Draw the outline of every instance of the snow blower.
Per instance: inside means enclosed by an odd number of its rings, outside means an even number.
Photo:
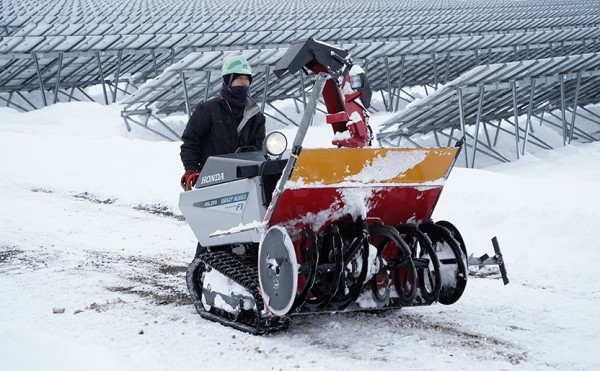
[[[274,72],[278,77],[301,70],[314,77],[314,86],[291,149],[287,151],[287,140],[281,133],[273,132],[266,137],[263,151],[245,152],[210,157],[206,162],[200,178],[192,190],[181,193],[179,207],[198,240],[196,254],[187,271],[187,284],[195,307],[201,317],[254,334],[265,334],[287,329],[294,315],[307,313],[376,310],[428,305],[433,303],[452,304],[461,297],[467,282],[469,264],[499,266],[506,285],[508,281],[498,242],[494,239],[495,256],[468,259],[464,242],[457,228],[447,221],[432,222],[431,215],[463,143],[447,148],[372,148],[367,109],[371,93],[364,71],[353,64],[347,51],[310,38],[293,43],[276,65]],[[321,93],[327,110],[326,120],[333,130],[333,148],[319,149],[301,148]]]

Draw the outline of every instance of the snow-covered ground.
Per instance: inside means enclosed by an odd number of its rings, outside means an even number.
[[[600,143],[574,144],[551,151],[538,151],[511,163],[476,169],[454,168],[433,217],[452,221],[460,230],[470,251],[476,256],[492,251],[490,237],[498,236],[512,281],[504,287],[494,270],[471,276],[464,295],[455,305],[409,308],[378,313],[332,314],[296,317],[290,330],[270,336],[256,337],[199,318],[188,298],[183,276],[195,250],[195,238],[177,208],[181,170],[179,144],[149,140],[149,134],[139,129],[127,133],[117,105],[103,106],[93,103],[60,103],[34,112],[22,113],[0,107],[0,369],[5,370],[133,370],[185,370],[200,369],[261,370],[322,369],[326,370],[405,369],[534,369],[587,370],[600,369],[596,352],[600,347],[600,297],[599,280],[600,242],[596,235],[600,218]],[[326,125],[317,125],[309,131],[306,146],[328,146],[331,135]],[[375,114],[371,123],[382,122],[386,114]],[[290,140],[294,129],[284,129]]]

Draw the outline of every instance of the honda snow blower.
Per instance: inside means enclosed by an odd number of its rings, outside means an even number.
[[[468,260],[464,242],[457,228],[447,221],[431,222],[432,213],[462,145],[446,148],[370,148],[371,134],[367,121],[370,92],[364,71],[353,65],[348,51],[311,39],[293,43],[277,64],[274,72],[278,77],[301,70],[314,76],[314,86],[290,152],[286,151],[287,141],[281,132],[270,133],[265,140],[264,151],[246,152],[210,157],[202,170],[202,175],[192,190],[181,193],[179,207],[198,240],[197,254],[187,270],[187,284],[197,312],[204,318],[254,334],[272,333],[287,328],[293,315],[307,313],[390,309],[439,303],[452,304],[460,298],[466,286],[469,264],[498,265],[506,285],[508,281],[497,240],[493,239],[496,254]],[[322,92],[327,111],[326,120],[333,128],[335,149],[302,149],[302,143]]]

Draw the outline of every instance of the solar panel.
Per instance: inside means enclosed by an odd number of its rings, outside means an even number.
[[[143,85],[165,90],[159,95],[135,94],[152,100],[135,104],[156,106],[159,113],[180,112],[186,108],[182,100],[183,88],[182,79],[188,81],[187,101],[198,101],[215,92],[219,84],[218,68],[204,58],[242,49],[259,67],[253,87],[255,93],[266,101],[286,96],[300,96],[306,87],[298,76],[282,81],[268,77],[272,61],[292,41],[311,36],[349,49],[355,60],[367,70],[373,88],[381,92],[389,111],[397,108],[401,99],[410,99],[402,89],[415,85],[434,87],[445,84],[481,64],[490,64],[599,52],[600,2],[593,0],[548,3],[536,0],[469,0],[460,2],[439,0],[417,2],[405,0],[385,0],[374,2],[350,0],[313,3],[307,2],[265,0],[245,5],[237,4],[237,11],[245,12],[251,22],[232,21],[230,4],[226,1],[199,2],[194,0],[123,2],[112,0],[51,1],[47,0],[7,0],[0,3],[0,93],[42,90],[60,92],[65,88],[80,88],[101,83],[114,93],[121,77],[137,85],[165,73],[169,75]],[[582,103],[592,90],[584,83],[580,88]],[[176,64],[171,74],[167,67],[180,60],[189,64]]]
[[[452,81],[430,95],[414,102],[382,124],[377,137],[383,144],[390,144],[395,140],[432,132],[439,133],[448,129],[454,129],[467,136],[466,125],[488,124],[494,121],[505,122],[512,126],[516,144],[515,153],[517,158],[524,152],[527,144],[532,143],[543,148],[549,148],[547,144],[530,133],[528,125],[519,126],[519,116],[527,115],[528,123],[533,115],[537,115],[547,111],[560,110],[564,112],[569,108],[572,115],[576,115],[577,107],[600,103],[600,53],[591,53],[482,66],[478,66]],[[565,144],[575,135],[586,140],[597,140],[594,136],[575,127],[574,122],[563,120],[559,129],[563,132]],[[472,139],[471,148],[475,148],[483,142],[476,131]],[[475,161],[475,152],[469,160],[466,149],[465,158],[467,165],[473,166]],[[490,142],[483,144],[487,151],[495,152]]]

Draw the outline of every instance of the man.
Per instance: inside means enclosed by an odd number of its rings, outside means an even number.
[[[181,179],[181,186],[186,190],[192,189],[207,158],[214,155],[233,153],[240,147],[253,146],[258,150],[262,149],[262,144],[265,137],[265,118],[257,104],[249,96],[249,88],[252,82],[253,73],[251,67],[246,59],[241,56],[237,55],[228,58],[224,61],[221,74],[223,81],[218,97],[209,100],[198,105],[189,120],[182,136],[183,142],[180,153],[185,172]]]

